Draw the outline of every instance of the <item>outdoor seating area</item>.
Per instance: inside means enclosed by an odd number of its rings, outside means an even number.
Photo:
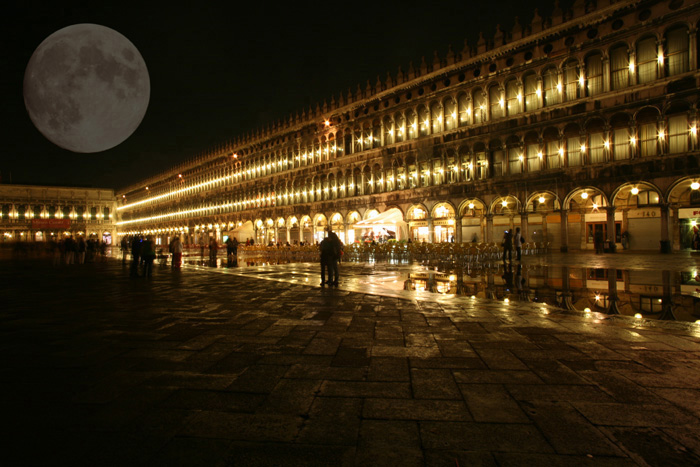
[[[450,262],[462,265],[503,260],[503,249],[500,244],[494,242],[468,243],[410,243],[400,242],[374,243],[361,243],[357,242],[344,246],[342,261],[363,262],[392,261],[403,262]],[[238,249],[238,259],[245,260],[260,259],[273,262],[314,262],[319,260],[319,250],[317,245],[289,246],[240,245]],[[526,242],[522,248],[522,255],[546,254],[549,247],[549,242]]]

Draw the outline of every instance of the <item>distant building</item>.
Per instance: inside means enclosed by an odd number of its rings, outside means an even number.
[[[68,235],[91,237],[110,244],[116,239],[116,221],[115,217],[116,200],[114,190],[105,189],[0,184],[0,242],[11,242],[18,241],[41,242],[62,238]]]
[[[525,238],[561,251],[591,249],[597,235],[621,247],[623,233],[627,231],[631,250],[688,249],[700,214],[700,162],[698,146],[698,26],[700,10],[699,0],[575,2],[571,11],[555,10],[551,18],[534,17],[533,21],[466,47],[460,52],[452,51],[371,83],[246,136],[240,136],[202,156],[118,192],[118,228],[122,234],[151,233],[162,245],[177,233],[189,244],[206,244],[209,237],[255,238],[256,242],[321,240],[328,225],[347,243],[374,238],[435,242],[500,242],[504,230],[520,227]]]

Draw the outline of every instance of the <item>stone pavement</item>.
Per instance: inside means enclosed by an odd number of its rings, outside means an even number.
[[[431,465],[700,465],[700,331],[639,327],[599,315],[575,316],[533,304],[508,304],[484,300],[440,301],[421,296],[405,298],[309,285],[192,268],[176,271],[158,266],[152,279],[128,277],[128,269],[115,260],[54,268],[39,260],[0,261],[0,327],[3,465]]]

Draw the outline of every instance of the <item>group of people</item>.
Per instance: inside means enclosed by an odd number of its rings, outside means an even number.
[[[343,250],[343,244],[335,232],[327,228],[328,235],[319,243],[320,253],[321,277],[321,288],[326,285],[338,287],[339,271],[338,264],[341,258]],[[326,281],[326,273],[328,278]]]
[[[138,235],[130,239],[130,249],[132,257],[130,272],[131,277],[137,277],[141,275],[145,277],[151,277],[153,270],[153,263],[156,256],[155,243],[151,235],[146,236]],[[123,263],[126,261],[126,252],[129,248],[129,241],[124,238],[121,243]],[[141,267],[143,272],[139,275],[139,267]]]
[[[70,264],[82,264],[93,261],[98,257],[98,253],[103,258],[106,254],[107,246],[105,242],[99,242],[93,237],[86,240],[84,236],[79,236],[76,240],[71,234],[57,242],[52,240],[49,247],[53,253],[53,261],[55,266],[61,263]]]
[[[514,249],[516,253],[516,261],[521,261],[522,249],[524,242],[520,227],[515,228],[515,234],[513,234],[512,230],[506,230],[504,233],[504,237],[502,241],[503,253],[503,262],[505,263],[507,258],[508,262],[512,262],[512,253]]]

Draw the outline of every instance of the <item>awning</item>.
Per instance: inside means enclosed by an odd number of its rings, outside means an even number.
[[[400,222],[404,222],[403,215],[400,210],[396,208],[392,208],[369,219],[360,221],[354,224],[355,229],[356,228],[391,227],[395,227]]]

